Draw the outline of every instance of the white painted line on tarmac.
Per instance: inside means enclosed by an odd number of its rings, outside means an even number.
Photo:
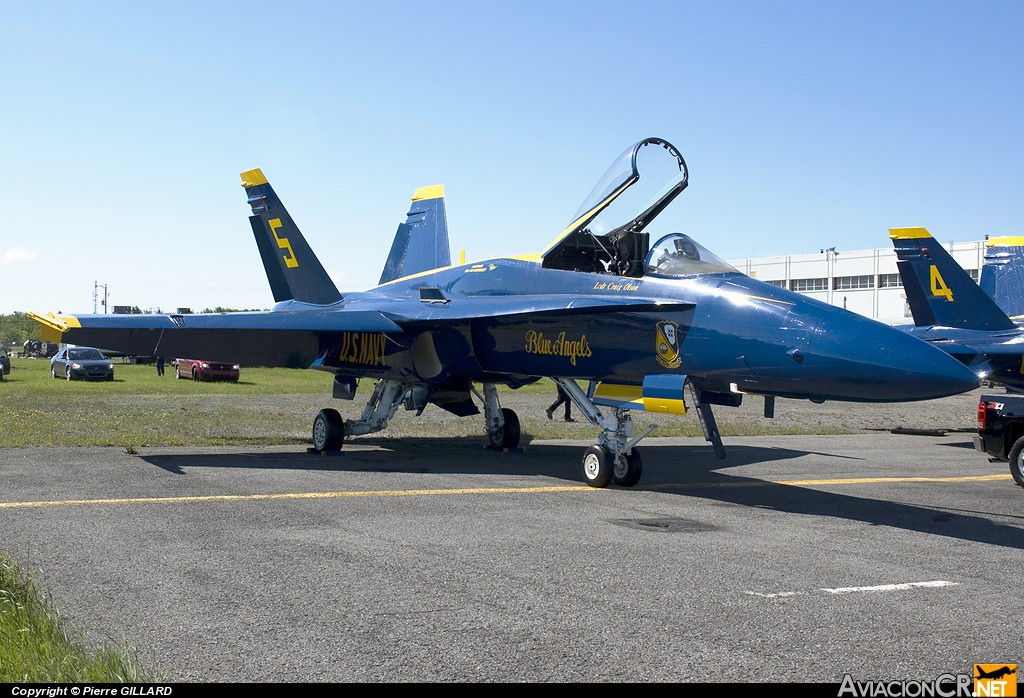
[[[836,595],[840,594],[902,591],[923,588],[937,588],[955,586],[959,583],[949,581],[937,580],[935,581],[927,581],[866,586],[860,586],[829,588],[822,588],[814,591]],[[745,594],[769,599],[782,598],[788,598],[801,595],[806,595],[813,592],[793,591],[767,592],[745,591]]]
[[[956,586],[958,583],[947,581],[926,581],[909,583],[878,585],[874,586],[846,587],[838,588],[825,588],[820,590],[832,594],[840,594],[864,592],[875,592],[900,591],[918,588],[932,588],[952,586]]]

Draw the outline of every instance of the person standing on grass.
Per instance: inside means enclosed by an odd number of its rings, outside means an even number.
[[[164,369],[165,361],[163,357],[159,356],[156,360],[156,368],[158,376],[164,376]]]
[[[556,383],[557,391],[557,400],[545,411],[549,420],[553,418],[553,414],[559,406],[564,405],[564,422],[572,422],[576,421],[571,416],[571,409],[572,403],[568,394],[564,389],[561,384]]]

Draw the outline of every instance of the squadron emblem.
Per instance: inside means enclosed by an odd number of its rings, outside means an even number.
[[[656,341],[657,361],[666,368],[673,369],[677,368],[681,365],[679,329],[678,325],[671,321],[661,321],[656,324]]]

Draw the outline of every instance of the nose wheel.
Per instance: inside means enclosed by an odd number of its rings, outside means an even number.
[[[612,470],[612,479],[618,485],[624,487],[632,487],[638,483],[642,474],[642,462],[638,448],[633,448],[630,453],[620,455],[615,465]]]
[[[585,450],[582,460],[582,471],[584,481],[591,487],[602,488],[613,482],[617,485],[624,487],[632,487],[638,483],[642,475],[642,461],[639,450],[634,447],[629,454],[619,454],[616,458],[609,449],[601,445],[592,445]]]

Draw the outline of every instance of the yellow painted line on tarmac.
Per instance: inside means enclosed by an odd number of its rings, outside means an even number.
[[[763,480],[753,481],[658,484],[641,487],[645,489],[685,488],[690,489],[752,487],[781,486],[812,486],[858,484],[925,482],[944,482],[953,483],[958,482],[1003,480],[1011,477],[1009,473],[975,476],[923,477],[889,477],[817,479],[773,481]]]
[[[320,499],[359,497],[388,497],[519,493],[598,492],[615,491],[602,488],[595,488],[585,485],[526,487],[394,490],[320,492],[176,497],[126,498],[13,502],[0,502],[0,509],[136,504],[153,504],[285,500]],[[747,481],[653,484],[636,488],[640,490],[669,489],[695,489],[788,486],[808,486],[916,482],[960,482],[1005,480],[1010,475],[996,475],[941,477],[893,477],[825,479],[774,481]]]
[[[441,495],[458,495],[504,493],[544,493],[574,491],[600,491],[585,485],[569,486],[447,489],[352,491],[267,494],[145,498],[131,498],[13,502],[0,502],[0,509],[64,506],[113,505],[117,504],[154,504],[275,500],[321,499],[353,497],[383,497]]]

